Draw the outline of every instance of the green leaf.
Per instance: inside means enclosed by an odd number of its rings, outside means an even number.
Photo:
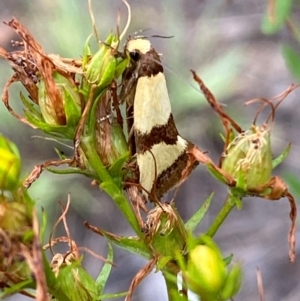
[[[288,145],[282,153],[276,158],[272,161],[272,169],[274,169],[276,167],[285,160],[289,153],[291,148],[291,144],[288,144]]]
[[[227,266],[231,263],[233,258],[233,254],[230,254],[230,255],[224,258],[223,259],[224,263],[225,261],[226,266]]]
[[[99,180],[98,176],[97,175],[84,170],[82,170],[78,168],[61,169],[57,169],[49,167],[48,167],[45,169],[55,174],[81,174],[92,179],[95,179]]]
[[[127,292],[122,292],[120,293],[110,294],[106,294],[99,296],[99,300],[103,300],[110,299],[118,298],[126,296],[129,293]]]
[[[2,290],[2,292],[0,292],[0,298],[1,300],[7,297],[17,293],[22,290],[28,288],[33,288],[35,287],[35,283],[31,280],[25,280],[21,282],[13,285],[11,287],[7,287]]]
[[[289,187],[292,192],[293,195],[295,195],[295,197],[298,201],[300,198],[300,182],[299,177],[300,176],[296,175],[290,173],[288,173],[284,175],[284,179],[287,183]]]
[[[282,45],[282,54],[289,69],[294,76],[298,79],[300,79],[300,57],[299,53],[291,46],[286,44],[284,45]]]
[[[124,71],[128,66],[130,62],[130,58],[128,54],[127,55],[125,59],[121,58],[123,59],[117,61],[117,64],[115,70],[115,79],[117,79],[122,75]]]
[[[102,294],[109,276],[112,268],[112,264],[108,263],[111,262],[113,262],[113,249],[111,245],[112,244],[108,244],[109,249],[108,252],[107,260],[110,261],[105,263],[98,276],[96,279],[95,283],[97,288],[97,294],[100,295]],[[99,299],[100,301],[100,298]]]
[[[158,259],[156,266],[156,270],[158,271],[163,269],[170,261],[174,259],[172,256],[160,256]]]
[[[75,131],[76,130],[66,126],[57,126],[49,125],[42,120],[37,119],[37,117],[32,114],[28,111],[25,111],[25,115],[27,120],[32,124],[34,125],[43,131],[55,137],[73,140]]]
[[[99,229],[99,234],[107,238],[107,240],[108,240],[113,243],[119,247],[135,254],[137,254],[146,259],[151,259],[151,253],[147,246],[144,242],[137,238],[133,237],[128,237],[116,236],[108,232]]]
[[[222,183],[227,185],[227,181],[226,177],[216,170],[211,164],[207,164],[206,166],[211,175],[217,179],[218,181],[222,182]]]
[[[264,34],[273,34],[280,30],[283,25],[289,16],[291,11],[292,5],[293,0],[277,0],[273,2],[275,6],[274,13],[274,19],[272,20],[268,12],[266,12],[263,18],[261,29]]]
[[[117,181],[118,182],[119,182],[118,179],[122,180],[122,171],[124,164],[128,158],[129,156],[129,151],[127,152],[116,160],[110,167],[109,170],[108,170],[112,178],[116,179]],[[118,185],[122,183],[116,183]]]
[[[211,201],[214,195],[214,193],[211,193],[209,197],[206,199],[202,205],[194,214],[185,224],[185,229],[188,231],[193,232],[198,225],[200,223],[207,212],[209,208]]]
[[[25,96],[24,96],[22,92],[20,92],[20,97],[23,104],[27,109],[30,114],[31,114],[37,119],[42,121],[43,119],[42,114],[35,108],[33,103],[31,101],[27,100]]]
[[[299,52],[295,50],[292,46],[288,45],[282,45],[282,54],[285,60],[287,66],[290,71],[294,77],[298,80],[300,80],[300,56]]]

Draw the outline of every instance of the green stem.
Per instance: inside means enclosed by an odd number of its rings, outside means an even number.
[[[140,227],[136,217],[132,208],[128,201],[124,195],[123,191],[116,185],[113,179],[107,170],[99,156],[95,148],[93,136],[89,136],[81,137],[81,147],[89,163],[94,170],[97,174],[101,182],[100,187],[102,189],[112,198],[131,226],[138,236],[142,235]]]
[[[225,202],[225,203],[220,211],[214,221],[211,225],[206,233],[207,236],[213,237],[218,230],[221,225],[230,212],[235,206],[236,204],[235,197],[231,194],[229,193]]]
[[[177,298],[176,293],[177,291],[178,293],[177,281],[174,280],[177,279],[177,275],[174,275],[174,279],[167,274],[171,272],[169,271],[165,274],[164,272],[163,274],[166,284],[168,297],[168,301],[176,301]]]

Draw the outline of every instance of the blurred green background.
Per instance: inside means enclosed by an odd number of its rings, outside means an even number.
[[[163,62],[175,119],[181,135],[195,143],[217,160],[223,150],[219,133],[222,129],[219,121],[203,98],[191,76],[190,69],[195,69],[220,102],[227,106],[226,110],[245,128],[251,126],[256,107],[244,107],[244,102],[255,97],[269,98],[281,92],[297,80],[289,73],[281,54],[281,43],[293,43],[290,33],[286,28],[271,36],[264,35],[261,30],[261,22],[267,6],[267,1],[253,0],[222,0],[175,0],[129,0],[132,10],[132,20],[128,34],[147,29],[145,35],[175,36],[169,39],[152,38],[152,43],[159,53],[163,53]],[[216,236],[217,241],[226,255],[231,253],[244,264],[244,286],[235,300],[258,300],[259,296],[256,281],[256,267],[260,268],[263,277],[266,300],[298,300],[300,292],[300,264],[298,259],[293,265],[288,262],[289,204],[284,198],[278,202],[270,202],[260,199],[247,198],[241,211],[234,210]],[[71,209],[68,216],[68,222],[78,246],[85,246],[105,256],[107,248],[105,240],[83,228],[83,221],[87,220],[92,224],[121,235],[131,235],[130,230],[113,203],[90,184],[89,180],[76,176],[59,176],[44,172],[39,180],[39,184],[33,184],[29,191],[36,200],[38,209],[44,208],[48,215],[50,224],[54,223],[60,213],[58,201],[67,202],[67,193],[71,193]],[[74,58],[80,57],[87,37],[93,32],[86,0],[61,1],[55,0],[0,0],[0,21],[8,21],[14,16],[23,23],[44,48],[46,52]],[[282,176],[299,175],[300,158],[299,125],[300,113],[299,100],[300,92],[296,90],[281,106],[276,113],[276,124],[272,135],[274,156],[278,154],[292,141],[292,149],[289,157],[275,172]],[[32,137],[45,135],[41,132],[37,132],[15,120],[0,103],[0,131],[16,142],[22,154],[24,176],[28,174],[35,165],[56,157],[54,146],[68,154],[71,150],[52,141]],[[220,208],[226,195],[226,188],[220,185],[200,166],[181,188],[175,202],[185,221],[196,210],[212,190],[216,192],[211,210],[197,232],[204,232]],[[110,277],[107,292],[126,291],[135,273],[145,264],[143,260],[116,248],[115,259],[117,266]],[[117,15],[120,10],[122,30],[127,18],[126,8],[120,0],[94,0],[92,4],[100,36],[104,40],[111,30],[116,30]],[[136,290],[133,300],[162,301],[167,299],[164,281],[159,273],[152,273]],[[12,30],[0,23],[0,46],[12,51],[10,41],[17,38]],[[86,254],[83,264],[94,277],[103,263]],[[2,91],[6,81],[13,74],[7,62],[0,60],[0,90]],[[20,113],[19,100],[20,86],[14,85],[10,92],[11,105]],[[300,16],[299,2],[295,1],[292,15]],[[10,300],[26,300],[26,298],[13,296]],[[55,247],[56,251],[66,251],[66,247]],[[63,229],[59,228],[56,235],[64,234]]]

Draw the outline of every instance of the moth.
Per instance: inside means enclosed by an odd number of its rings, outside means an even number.
[[[187,168],[190,158],[186,151],[194,145],[179,135],[173,118],[169,96],[163,69],[159,55],[151,45],[150,41],[142,37],[136,37],[128,39],[125,48],[131,59],[131,65],[128,67],[123,76],[123,88],[121,93],[124,97],[127,104],[128,122],[128,127],[133,126],[133,140],[132,153],[136,152],[136,158],[139,171],[139,183],[143,189],[143,194],[148,194],[150,201],[159,200],[169,190],[176,187],[183,179],[183,172],[191,173],[192,167],[189,172]]]

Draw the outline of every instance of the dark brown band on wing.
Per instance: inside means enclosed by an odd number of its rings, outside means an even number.
[[[147,134],[142,134],[137,130],[135,130],[135,138],[137,149],[137,153],[141,153],[142,154],[146,151],[152,148],[153,145],[158,144],[162,142],[166,143],[168,145],[174,145],[177,143],[178,137],[178,132],[176,127],[174,121],[172,114],[170,114],[168,121],[165,125],[153,127],[151,131]]]
[[[163,171],[158,177],[156,181],[156,191],[152,188],[151,192],[156,194],[156,195],[159,201],[160,200],[164,194],[179,183],[182,178],[182,173],[185,169],[186,168],[188,163],[189,157],[185,150],[170,167]],[[195,168],[198,164],[198,162],[196,162],[193,167]],[[188,147],[187,145],[187,149],[191,146],[190,142]]]

